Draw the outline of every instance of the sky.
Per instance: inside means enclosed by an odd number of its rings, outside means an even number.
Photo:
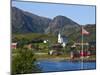
[[[96,13],[95,8],[96,10],[95,6],[81,5],[77,5],[65,4],[61,4],[47,3],[40,3],[32,2],[28,2],[22,1],[24,2],[18,1],[12,1],[12,6],[19,8],[25,11],[27,11],[34,14],[45,17],[53,19],[55,17],[59,15],[65,16],[71,19],[81,25],[90,24],[95,24],[95,19]]]

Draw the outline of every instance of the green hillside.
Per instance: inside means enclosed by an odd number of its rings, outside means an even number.
[[[25,34],[12,34],[12,40],[13,42],[20,41],[24,39],[24,40],[28,40],[28,41],[40,39],[44,40],[48,40],[53,43],[56,43],[57,41],[57,36],[56,36],[49,34],[42,34],[32,33],[29,33]]]
[[[96,25],[87,25],[83,27],[85,28],[84,29],[89,32],[89,35],[83,35],[84,42],[86,42],[95,41],[96,39]],[[81,32],[81,27],[80,30],[76,32],[74,32],[68,36],[69,39],[74,41],[77,42],[81,42],[82,37]]]

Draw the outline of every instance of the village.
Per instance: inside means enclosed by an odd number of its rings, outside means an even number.
[[[34,39],[33,40],[26,42],[28,43],[23,43],[23,46],[20,41],[14,42],[12,42],[11,46],[12,50],[17,50],[17,48],[22,48],[20,47],[25,48],[26,48],[30,50],[34,50],[33,51],[37,59],[42,59],[40,60],[45,59],[49,59],[49,58],[57,60],[58,58],[58,60],[60,59],[67,60],[65,59],[69,60],[72,59],[70,60],[78,59],[78,60],[82,57],[86,58],[85,59],[87,58],[88,60],[90,59],[91,61],[95,61],[96,49],[96,42],[94,41],[82,43],[78,42],[69,42],[69,40],[66,36],[62,35],[59,33],[57,37],[57,42],[54,44],[52,44],[50,40],[46,39],[40,39],[42,38]],[[83,52],[82,49],[82,44],[84,47]]]

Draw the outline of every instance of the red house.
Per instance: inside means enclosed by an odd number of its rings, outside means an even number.
[[[12,49],[16,49],[17,47],[17,43],[12,43],[11,46]]]

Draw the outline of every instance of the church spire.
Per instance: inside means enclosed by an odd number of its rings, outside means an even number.
[[[62,43],[62,40],[60,32],[58,35],[58,43]]]

